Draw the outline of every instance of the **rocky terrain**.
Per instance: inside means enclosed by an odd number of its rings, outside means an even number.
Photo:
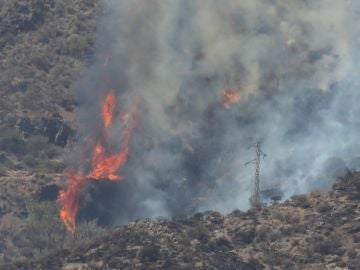
[[[14,265],[5,265],[3,269],[64,269],[68,270],[83,269],[242,269],[339,269],[359,269],[360,259],[360,173],[350,172],[342,179],[338,180],[330,191],[326,192],[315,191],[308,195],[297,195],[281,204],[275,203],[257,210],[253,209],[246,212],[236,211],[224,216],[216,212],[198,213],[188,219],[161,220],[139,220],[117,228],[90,243],[71,252],[64,250],[38,260],[21,262]]]

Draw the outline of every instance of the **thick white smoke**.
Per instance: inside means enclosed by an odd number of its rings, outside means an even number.
[[[254,150],[247,147],[259,139],[268,157],[262,162],[261,175],[263,187],[279,187],[287,196],[329,186],[336,176],[348,168],[358,168],[360,164],[358,138],[360,134],[359,108],[356,102],[360,99],[358,70],[359,28],[357,18],[360,5],[354,1],[260,0],[247,1],[187,0],[108,0],[98,33],[99,55],[110,55],[109,82],[104,83],[103,58],[89,71],[89,75],[78,84],[79,118],[82,124],[80,134],[89,132],[96,124],[94,120],[99,111],[97,104],[106,87],[114,88],[118,93],[121,106],[128,107],[132,99],[138,99],[140,107],[140,123],[130,146],[130,161],[126,168],[126,179],[119,186],[114,208],[120,221],[146,216],[185,214],[206,209],[230,211],[236,208],[247,209],[252,186],[253,168],[243,165],[254,158]],[[223,89],[238,89],[241,94],[241,101],[227,108],[221,105]]]

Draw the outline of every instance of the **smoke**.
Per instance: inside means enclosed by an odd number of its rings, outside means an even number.
[[[359,168],[360,110],[356,103],[360,99],[358,70],[359,27],[356,20],[360,5],[354,1],[260,0],[248,1],[230,0],[225,3],[215,0],[202,1],[194,0],[108,1],[98,30],[98,60],[76,87],[76,95],[79,105],[79,139],[84,138],[95,129],[100,115],[99,101],[107,89],[116,89],[120,110],[128,110],[135,99],[139,106],[139,123],[130,144],[130,160],[120,173],[126,177],[119,183],[94,183],[83,200],[84,212],[101,213],[107,223],[118,223],[141,217],[185,215],[201,210],[212,209],[228,212],[236,208],[247,209],[252,189],[253,167],[243,165],[255,157],[255,151],[248,147],[257,141],[261,141],[263,150],[267,155],[261,166],[262,188],[278,187],[286,196],[319,188],[329,187],[334,179],[346,169]],[[221,102],[224,89],[240,90],[241,100],[227,107]],[[122,131],[120,127],[113,127],[111,136],[120,138]],[[77,159],[80,151],[74,151],[72,162]]]

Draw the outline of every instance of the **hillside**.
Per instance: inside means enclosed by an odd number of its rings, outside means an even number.
[[[0,2],[0,64],[1,118],[6,118],[10,113],[10,117],[29,117],[34,118],[49,117],[57,113],[64,118],[74,109],[71,87],[74,79],[79,77],[80,73],[91,60],[94,46],[94,36],[96,24],[96,14],[98,10],[98,1],[54,1],[50,0],[10,1],[5,0]]]
[[[225,216],[215,212],[199,213],[187,219],[163,220],[139,220],[117,228],[100,238],[71,252],[65,250],[39,260],[23,262],[13,265],[5,265],[6,269],[151,269],[277,269],[359,269],[360,247],[360,211],[359,207],[360,193],[360,173],[353,172],[335,183],[330,192],[313,192],[309,195],[298,195],[281,204],[275,203],[258,211],[252,210],[245,212],[237,211]]]
[[[77,1],[29,0],[23,1],[1,0],[0,6],[0,144],[0,262],[21,258],[19,251],[20,247],[16,244],[16,235],[26,227],[29,212],[27,207],[31,201],[46,193],[47,199],[55,200],[57,188],[54,184],[59,183],[64,169],[63,156],[65,149],[74,133],[74,102],[72,86],[84,70],[92,62],[97,17],[101,9],[98,1]]]

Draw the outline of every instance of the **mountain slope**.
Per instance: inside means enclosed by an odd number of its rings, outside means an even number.
[[[13,117],[18,116],[44,117],[53,114],[59,114],[65,118],[73,108],[73,100],[70,86],[91,59],[94,46],[94,38],[96,23],[96,14],[99,9],[99,1],[95,0],[85,1],[72,1],[64,0],[60,1],[46,0],[14,1],[6,0],[0,2],[0,93],[2,97],[0,101],[1,114],[3,118],[9,114]]]
[[[74,133],[75,128],[73,124],[75,105],[72,87],[81,74],[92,62],[97,18],[101,10],[100,0],[22,0],[18,1],[0,0],[0,145],[0,262],[23,258],[19,251],[25,247],[16,243],[17,235],[27,222],[28,214],[27,204],[47,189],[56,189],[55,183],[59,185],[64,168],[63,155],[65,147]]]
[[[223,216],[216,212],[199,213],[187,219],[171,220],[139,220],[118,228],[88,245],[83,246],[73,252],[63,251],[36,261],[22,262],[12,266],[8,265],[6,269],[167,269],[357,269],[360,262],[360,173],[350,172],[345,177],[335,183],[332,190],[328,192],[312,192],[309,196],[303,195],[294,196],[283,204],[275,204],[264,207],[260,210],[250,210],[246,212],[235,211],[229,215]]]

